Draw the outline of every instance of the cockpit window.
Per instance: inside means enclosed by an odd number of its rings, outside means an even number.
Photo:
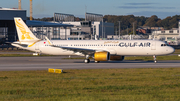
[[[161,44],[161,46],[169,46],[166,44]]]

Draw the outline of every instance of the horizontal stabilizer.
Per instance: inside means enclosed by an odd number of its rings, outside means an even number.
[[[49,45],[53,45],[51,41],[45,36],[45,39],[48,41]]]

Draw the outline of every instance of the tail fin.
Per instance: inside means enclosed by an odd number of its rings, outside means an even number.
[[[25,41],[34,41],[41,40],[37,38],[30,30],[21,18],[17,17],[18,18],[14,18],[15,23],[17,31],[18,37],[20,42]]]

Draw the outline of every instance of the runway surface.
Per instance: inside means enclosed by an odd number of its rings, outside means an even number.
[[[90,63],[86,64],[83,61],[83,59],[62,59],[65,58],[69,57],[67,56],[49,56],[51,57],[45,56],[47,57],[0,57],[0,71],[6,71],[30,70],[47,70],[48,68],[65,69],[99,69],[118,68],[165,68],[176,67],[180,67],[180,60],[172,60],[162,61],[158,61],[158,63],[154,63],[153,61],[127,61],[129,60],[121,61],[109,61],[97,63],[95,63],[92,59]]]

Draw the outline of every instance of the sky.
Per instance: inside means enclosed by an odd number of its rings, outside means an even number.
[[[79,17],[84,18],[85,16],[85,12],[98,14],[107,15],[131,15],[140,16],[151,17],[152,15],[156,15],[160,18],[163,19],[169,16],[180,15],[180,0],[33,0],[33,17],[36,18],[49,17],[53,17],[54,13],[59,13],[72,14],[76,17]],[[0,0],[0,7],[7,8],[18,8],[18,0]],[[29,16],[29,7],[30,3],[28,2],[31,0],[21,0],[22,4],[22,8],[23,10],[27,10],[27,16]]]

